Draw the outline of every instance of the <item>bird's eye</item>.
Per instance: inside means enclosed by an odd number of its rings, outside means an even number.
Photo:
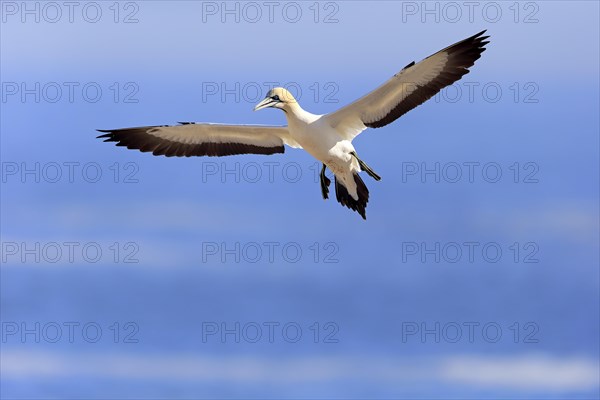
[[[280,101],[280,99],[278,95],[276,95],[272,97],[273,100]]]

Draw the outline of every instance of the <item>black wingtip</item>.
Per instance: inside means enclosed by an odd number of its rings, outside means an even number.
[[[463,42],[472,42],[470,41],[479,42],[481,45],[481,42],[491,37],[489,36],[491,35],[483,36],[482,35],[488,31],[486,30],[484,30],[464,40]]]

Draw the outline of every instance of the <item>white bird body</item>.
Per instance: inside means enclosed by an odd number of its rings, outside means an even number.
[[[360,170],[357,162],[350,154],[356,151],[350,140],[345,139],[343,134],[331,126],[325,115],[316,115],[302,109],[297,102],[288,108],[284,108],[290,136],[306,151],[316,159],[322,162],[333,172],[335,176],[342,180],[348,189],[349,194],[357,201],[358,197],[356,186],[352,178],[353,173]],[[287,96],[292,96],[288,92]]]
[[[323,199],[328,199],[330,181],[325,175],[325,167],[334,173],[336,197],[341,204],[357,212],[366,220],[366,206],[369,199],[369,191],[358,173],[364,171],[376,180],[382,179],[357,156],[352,140],[365,129],[382,127],[396,120],[466,74],[485,49],[487,36],[483,36],[483,31],[444,49],[417,63],[412,62],[378,88],[352,103],[330,114],[318,115],[305,111],[285,88],[273,88],[254,109],[277,108],[284,110],[288,126],[233,125],[202,123],[184,123],[174,126],[152,126],[100,131],[107,133],[98,137],[128,148],[165,156],[223,156],[239,154],[272,154],[284,152],[284,145],[294,148],[301,148],[324,164],[321,173],[321,187]]]

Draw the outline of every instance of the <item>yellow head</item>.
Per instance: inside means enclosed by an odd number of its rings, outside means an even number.
[[[283,109],[290,105],[297,103],[296,99],[293,96],[289,91],[284,88],[276,87],[269,91],[264,99],[255,106],[254,111],[270,107],[278,108]]]

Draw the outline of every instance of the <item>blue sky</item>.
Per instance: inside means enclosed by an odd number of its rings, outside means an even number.
[[[1,49],[2,112],[0,125],[2,265],[1,269],[2,397],[115,398],[353,397],[394,398],[597,398],[599,389],[598,130],[598,4],[594,2],[482,2],[470,9],[462,3],[356,1],[275,3],[271,22],[265,3],[228,3],[225,15],[222,2],[175,1],[78,3],[69,21],[69,10],[61,5],[61,19],[42,3],[26,3],[40,15],[23,13],[22,2],[2,2]],[[379,182],[364,178],[371,192],[366,222],[334,201],[322,201],[313,158],[289,148],[284,155],[204,159],[168,159],[117,148],[95,139],[96,129],[172,123],[179,121],[285,124],[282,112],[251,110],[273,82],[301,91],[300,104],[311,112],[326,113],[370,91],[405,65],[486,28],[493,41],[469,74],[453,87],[384,128],[366,131],[353,142],[362,158],[384,178]],[[296,343],[281,329],[288,325],[303,332]],[[268,323],[277,324],[272,342],[268,340]],[[263,335],[254,343],[251,331],[258,325]],[[95,342],[89,338],[96,326],[103,331]],[[202,339],[214,323],[220,332]],[[222,327],[239,333],[220,336]],[[68,324],[73,322],[74,336],[70,342]],[[53,340],[57,325],[63,335]]]

